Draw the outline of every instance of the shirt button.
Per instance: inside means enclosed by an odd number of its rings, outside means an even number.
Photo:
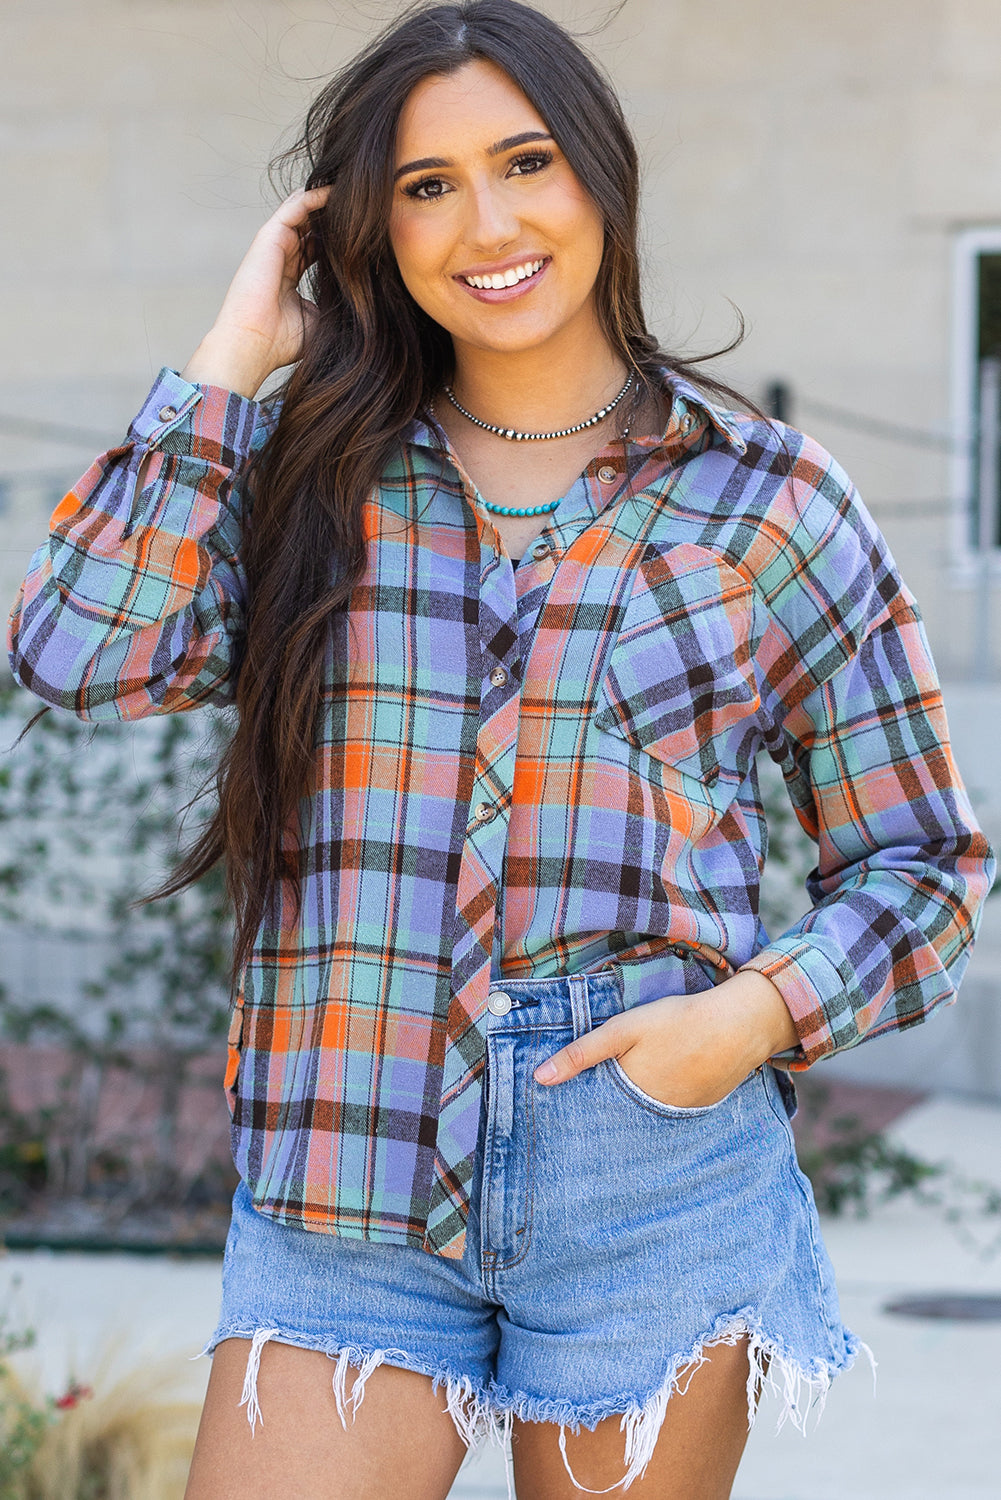
[[[492,805],[486,802],[480,802],[475,809],[475,816],[476,820],[482,823],[487,823],[493,820],[497,814],[497,809]]]
[[[513,1002],[510,995],[502,991],[494,991],[489,994],[487,1005],[488,1009],[492,1014],[500,1016],[507,1014],[512,1008]]]
[[[501,687],[505,685],[508,679],[508,675],[505,669],[501,667],[495,667],[490,674],[490,681],[493,686],[497,687]]]
[[[615,468],[611,466],[606,465],[599,468],[598,473],[598,477],[601,482],[607,484],[613,483],[617,477],[617,472]]]
[[[177,409],[171,405],[166,405],[159,410],[158,415],[158,420],[162,422],[168,422],[173,420],[178,414]]]
[[[542,561],[550,555],[551,551],[550,544],[545,542],[538,542],[532,549],[532,555],[535,560]]]

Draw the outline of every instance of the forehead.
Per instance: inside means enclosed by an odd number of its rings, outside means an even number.
[[[484,149],[491,143],[526,130],[548,130],[546,123],[509,75],[494,63],[477,58],[448,76],[432,75],[417,84],[406,99],[397,129],[396,146],[397,163],[412,156],[441,155],[447,151]]]

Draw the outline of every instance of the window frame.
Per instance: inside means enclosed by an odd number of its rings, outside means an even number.
[[[971,540],[975,515],[974,485],[976,470],[974,444],[976,439],[979,338],[979,257],[984,254],[1001,254],[1001,223],[966,229],[956,235],[953,246],[952,293],[951,386],[952,395],[951,428],[954,444],[950,457],[950,490],[952,502],[951,536],[953,560],[961,575],[968,577],[981,568],[985,554]],[[987,549],[986,555],[991,571],[1001,576],[1001,544]]]

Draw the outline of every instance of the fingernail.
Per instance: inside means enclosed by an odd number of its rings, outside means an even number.
[[[541,1083],[546,1083],[553,1082],[557,1078],[558,1070],[553,1060],[549,1060],[539,1066],[535,1071],[534,1076],[537,1081]]]

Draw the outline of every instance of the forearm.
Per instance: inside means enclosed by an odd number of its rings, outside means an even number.
[[[937,1006],[952,1000],[968,961],[982,901],[993,876],[993,859],[987,841],[974,824],[953,840],[942,839],[933,853],[913,850],[909,869],[902,850],[875,857],[799,923],[752,958],[747,967],[757,970],[780,990],[796,1025],[801,1055],[789,1064],[799,1068],[869,1037],[918,1023]]]
[[[123,445],[101,456],[67,495],[52,518],[48,540],[35,555],[11,615],[8,641],[13,674],[45,701],[86,718],[134,717],[193,706],[219,689],[229,670],[231,638],[241,630],[245,587],[239,558],[241,525],[234,476],[263,432],[259,408],[223,391],[201,391],[165,370],[154,384]]]
[[[240,338],[211,330],[201,342],[181,373],[183,378],[195,384],[216,386],[231,391],[248,399],[254,399],[262,384],[273,371],[268,349],[264,339],[246,333]]]

